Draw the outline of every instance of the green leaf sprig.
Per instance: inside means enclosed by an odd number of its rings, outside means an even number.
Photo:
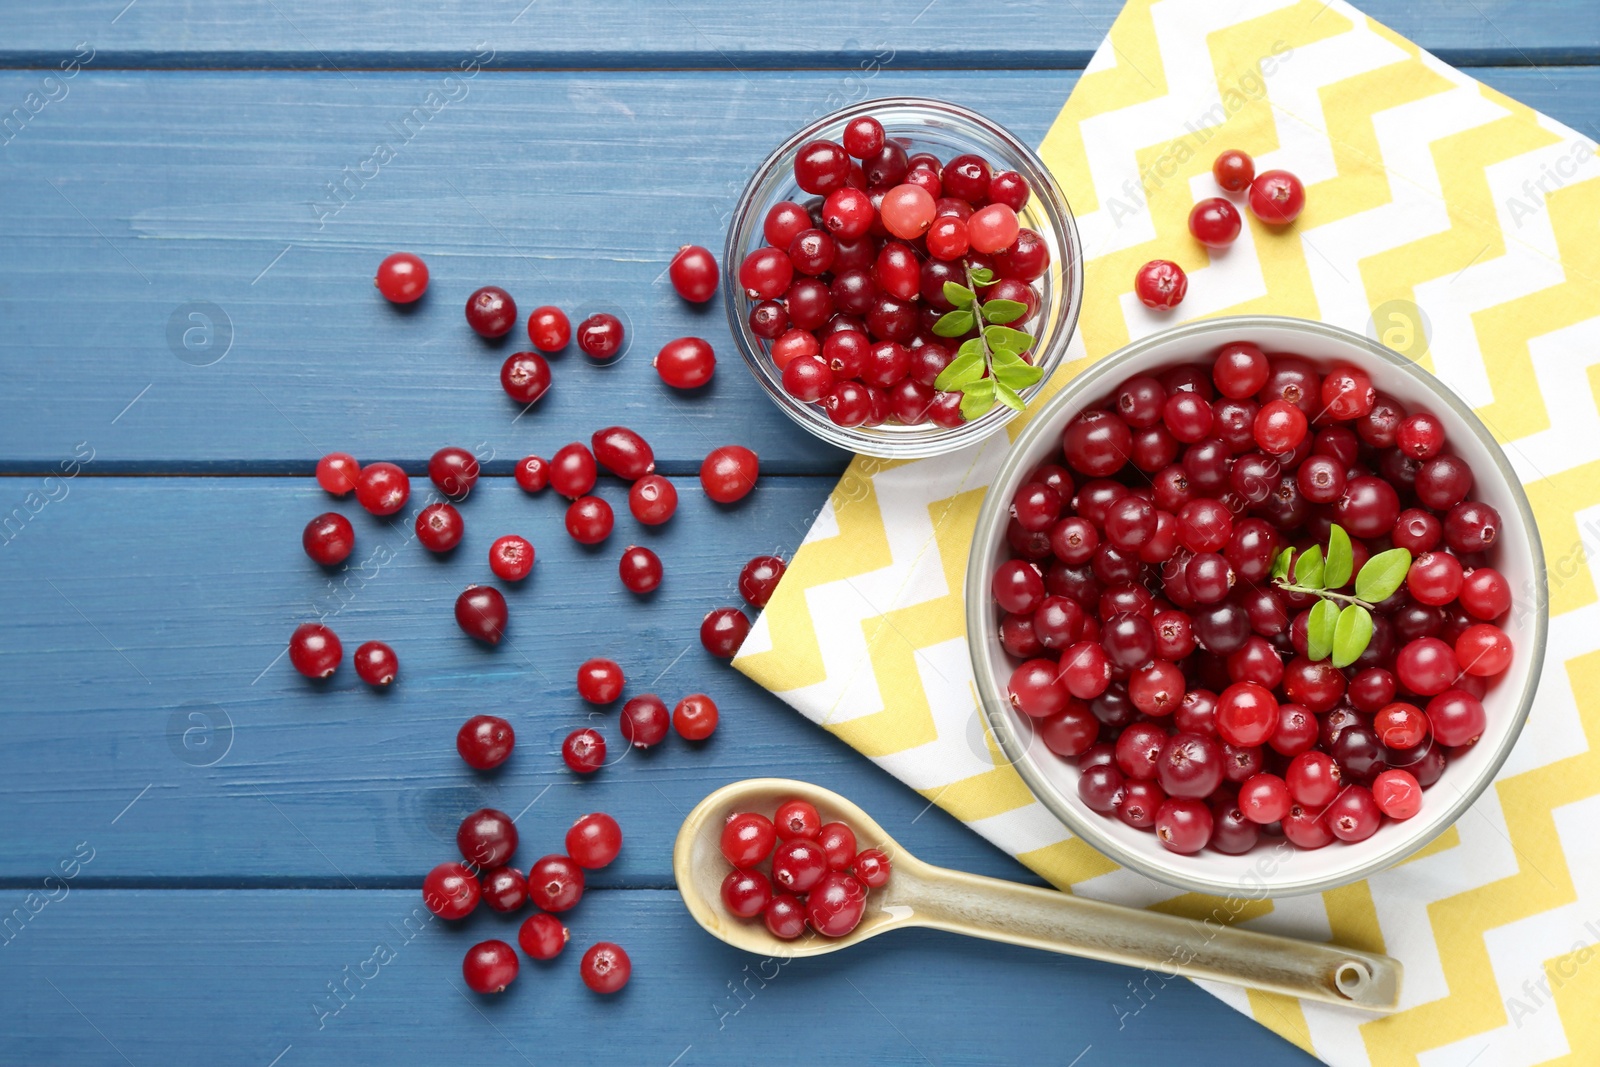
[[[1319,598],[1309,614],[1307,629],[1307,655],[1313,662],[1331,658],[1334,667],[1348,667],[1366,650],[1373,632],[1372,608],[1398,591],[1405,580],[1413,560],[1409,551],[1398,547],[1371,556],[1354,577],[1354,595],[1337,592],[1351,581],[1354,562],[1350,538],[1340,525],[1331,525],[1327,549],[1315,545],[1295,557],[1294,548],[1285,548],[1275,561],[1272,573],[1273,584],[1289,592],[1313,595]]]
[[[979,300],[975,290],[994,283],[994,273],[987,268],[967,269],[968,286],[947,280],[943,286],[944,296],[954,308],[936,321],[932,331],[941,338],[965,338],[951,363],[941,372],[934,384],[935,390],[962,392],[961,414],[969,422],[990,411],[998,401],[1020,412],[1026,407],[1019,394],[1042,377],[1041,369],[1026,362],[1021,355],[1033,348],[1034,338],[1024,331],[1007,326],[1026,313],[1026,304],[1006,299]]]

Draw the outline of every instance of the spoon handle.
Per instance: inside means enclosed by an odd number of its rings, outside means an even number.
[[[901,921],[977,937],[1148,969],[1164,975],[1213,980],[1384,1013],[1397,1010],[1402,966],[1391,957],[1230,927],[1216,921],[1199,921],[1085,898],[1053,890],[1027,886],[917,863],[900,865],[895,874],[892,905],[906,905],[910,911]]]

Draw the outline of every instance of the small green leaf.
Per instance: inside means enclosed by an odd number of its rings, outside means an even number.
[[[937,336],[954,338],[963,336],[973,329],[975,322],[973,312],[965,310],[954,310],[943,315],[934,325],[933,331]]]
[[[1293,547],[1286,547],[1278,556],[1273,565],[1272,574],[1272,579],[1280,579],[1288,576],[1294,553]]]
[[[999,401],[1019,412],[1025,410],[1025,404],[1019,396],[1002,381],[997,381],[995,387],[996,395]]]
[[[1396,592],[1404,582],[1412,561],[1411,553],[1406,548],[1395,548],[1373,555],[1362,568],[1355,581],[1355,592],[1358,597],[1372,603],[1383,601]]]
[[[1336,605],[1330,600],[1319,598],[1311,610],[1307,622],[1306,635],[1307,657],[1313,661],[1318,661],[1328,658],[1334,647],[1336,626],[1340,613]]]
[[[1373,632],[1373,620],[1367,609],[1359,605],[1349,604],[1339,613],[1333,639],[1332,664],[1341,669],[1352,664],[1367,648]]]
[[[935,389],[941,391],[952,391],[960,389],[983,376],[984,365],[981,353],[975,351],[957,356],[938,376],[934,384]]]
[[[984,378],[969,384],[963,388],[963,396],[960,406],[962,417],[968,421],[973,421],[989,411],[996,403],[996,391],[993,379]]]
[[[972,283],[980,287],[989,285],[996,279],[991,269],[979,267],[970,271],[969,276]]]
[[[1335,590],[1341,588],[1350,581],[1353,565],[1353,556],[1349,535],[1335,523],[1330,530],[1329,541],[1324,563],[1323,583],[1325,588]]]
[[[984,338],[994,351],[1007,351],[1017,355],[1028,350],[1035,344],[1033,338],[1024,332],[1000,325],[990,325],[983,330]]]
[[[1294,571],[1295,584],[1307,589],[1323,589],[1324,560],[1320,546],[1314,546],[1302,552],[1295,564]]]
[[[1021,302],[1003,299],[992,299],[983,304],[982,311],[984,319],[990,323],[1003,324],[1013,322],[1025,314],[1027,310],[1027,306]],[[946,282],[947,287],[953,283]],[[946,297],[950,299],[947,292]]]
[[[993,374],[998,383],[1018,392],[1031,386],[1041,378],[1043,373],[1041,369],[1018,361],[1016,365],[1001,367],[997,359]]]
[[[967,287],[951,281],[946,281],[943,285],[943,294],[946,300],[956,308],[970,308],[976,301],[975,293]]]

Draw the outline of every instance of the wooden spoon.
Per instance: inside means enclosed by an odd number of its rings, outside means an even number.
[[[1049,889],[1032,887],[932,866],[911,855],[861,809],[835,792],[797,781],[764,777],[733,783],[710,794],[686,817],[674,845],[674,869],[680,893],[692,917],[712,935],[744,951],[782,958],[817,955],[842,949],[895,928],[920,926],[1194,978],[1221,981],[1297,997],[1384,1012],[1396,1011],[1403,967],[1394,958],[1102,902]],[[879,847],[892,858],[892,877],[885,887],[871,891],[863,920],[848,936],[830,939],[811,932],[793,942],[777,939],[760,920],[743,920],[726,912],[719,889],[730,868],[720,851],[720,832],[729,815],[752,810],[770,817],[783,800],[795,798],[811,802],[825,821],[842,821],[854,830],[860,847]]]

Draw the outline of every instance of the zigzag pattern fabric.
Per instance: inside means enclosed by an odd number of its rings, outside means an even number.
[[[1592,831],[1600,808],[1600,598],[1589,558],[1600,546],[1600,169],[1594,142],[1463,75],[1343,2],[1132,0],[1118,18],[1041,147],[1075,210],[1085,246],[1086,296],[1074,348],[1053,386],[1128,342],[1188,318],[1259,312],[1315,318],[1370,334],[1432,370],[1466,400],[1503,444],[1533,503],[1550,567],[1551,631],[1538,702],[1516,751],[1481,800],[1429,848],[1391,871],[1333,892],[1282,900],[1227,901],[1178,892],[1121,869],[1064,831],[1004,762],[978,709],[964,637],[962,580],[978,506],[1010,443],[1005,433],[962,453],[910,463],[857,458],[832,495],[734,665],[1065,891],[1390,953],[1406,965],[1403,1011],[1386,1018],[1208,984],[1212,993],[1332,1065],[1600,1063],[1600,842]],[[1208,168],[1219,150],[1232,147],[1297,173],[1307,185],[1307,208],[1289,233],[1269,233],[1252,221],[1232,249],[1211,255],[1186,233],[1192,202],[1216,194]],[[1147,311],[1131,293],[1135,268],[1151,258],[1176,259],[1190,275],[1190,294],[1176,316]],[[1136,1014],[1153,992],[1152,976],[1137,976],[1119,1013]]]

